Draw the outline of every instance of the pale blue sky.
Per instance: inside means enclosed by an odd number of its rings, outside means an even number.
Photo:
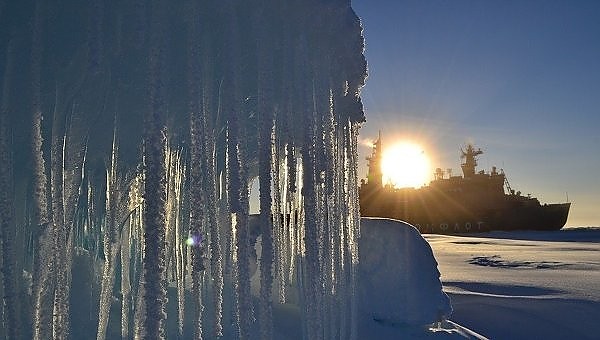
[[[415,139],[422,143],[434,167],[454,168],[454,174],[459,174],[459,149],[467,140],[486,151],[480,158],[480,168],[488,170],[494,165],[504,169],[513,188],[539,198],[542,203],[564,202],[567,196],[573,204],[567,225],[600,225],[600,1],[446,1],[352,0],[352,6],[363,21],[366,40],[366,53],[370,74],[362,94],[368,120],[361,130],[361,139],[373,139],[380,128],[387,143],[399,138]],[[365,157],[361,157],[361,175],[366,174]],[[371,151],[365,146],[361,148],[361,156],[365,156]]]

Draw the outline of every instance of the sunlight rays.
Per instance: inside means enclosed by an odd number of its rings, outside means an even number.
[[[382,165],[383,179],[384,184],[389,184],[397,188],[414,187],[420,187],[426,184],[429,180],[431,171],[430,160],[421,146],[412,142],[406,141],[402,141],[387,148],[383,153]]]

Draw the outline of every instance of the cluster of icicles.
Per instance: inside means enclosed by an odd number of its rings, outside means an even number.
[[[312,154],[286,153],[287,144],[279,149],[274,133],[269,153],[273,158],[267,173],[258,174],[270,177],[271,194],[266,217],[248,215],[248,197],[236,197],[245,213],[232,212],[228,198],[231,185],[223,174],[217,176],[214,186],[203,186],[199,193],[205,197],[198,207],[185,200],[191,196],[190,172],[182,149],[169,148],[166,152],[167,182],[164,275],[172,299],[175,294],[177,301],[177,314],[166,317],[178,319],[178,335],[193,334],[193,338],[273,338],[273,304],[294,303],[301,308],[303,333],[306,339],[350,339],[356,336],[356,274],[358,259],[359,216],[356,175],[357,124],[349,123],[335,126],[323,158],[306,160]],[[101,232],[104,257],[99,310],[98,339],[105,339],[115,287],[115,271],[119,271],[121,299],[121,338],[145,338],[144,321],[145,317],[143,259],[144,255],[143,172],[126,179],[112,170],[107,175],[106,210],[101,231],[93,231],[92,204],[88,214],[81,214],[77,228],[76,243],[82,246]],[[253,275],[259,277],[258,298],[251,293],[252,260],[258,258],[258,267]],[[200,228],[195,235],[190,228],[190,217],[195,211],[201,215]],[[193,251],[200,252],[202,271],[193,266]],[[186,309],[191,309],[195,319],[190,322]],[[87,195],[93,195],[95,189],[87,187]],[[184,329],[185,323],[193,325],[193,330]]]
[[[261,1],[250,4],[244,1],[190,1],[180,13],[187,12],[187,86],[189,139],[183,143],[174,136],[188,135],[167,128],[168,95],[164,92],[169,66],[165,33],[179,12],[168,12],[169,1],[155,0],[148,5],[138,0],[136,13],[150,14],[140,31],[149,56],[148,111],[145,115],[142,163],[136,166],[119,161],[119,134],[115,131],[104,183],[100,184],[86,168],[86,135],[86,118],[77,119],[79,102],[84,107],[96,96],[73,90],[73,96],[56,91],[55,113],[42,113],[40,79],[43,55],[39,48],[47,14],[38,0],[34,8],[31,59],[33,115],[33,224],[41,230],[33,268],[32,325],[34,339],[69,339],[69,300],[71,279],[80,273],[72,272],[74,258],[85,251],[96,252],[96,259],[103,259],[98,315],[97,340],[107,339],[110,319],[120,315],[121,338],[165,339],[167,319],[177,318],[178,338],[205,338],[274,339],[273,307],[289,303],[299,308],[304,339],[355,339],[357,335],[357,278],[359,223],[357,168],[357,134],[364,117],[359,93],[366,76],[361,25],[347,0]],[[91,18],[87,47],[88,62],[100,75],[112,66],[103,65],[110,52],[101,57],[102,42],[112,31],[94,35],[105,27]],[[250,183],[258,179],[260,215],[249,215]],[[53,123],[50,148],[43,147],[41,123],[44,115]],[[126,33],[130,23],[99,5],[107,15],[96,20],[116,23]],[[107,79],[107,99],[119,92],[117,76]],[[177,312],[166,315],[167,297],[177,297]],[[96,89],[92,75],[72,87]],[[130,47],[120,40],[136,34],[114,34],[123,50]],[[51,149],[50,164],[44,164],[43,151]],[[121,303],[121,313],[115,313],[115,300]],[[211,20],[222,27],[206,27]],[[210,13],[218,8],[218,21]],[[73,57],[74,69],[81,62]],[[68,93],[71,84],[61,84]]]

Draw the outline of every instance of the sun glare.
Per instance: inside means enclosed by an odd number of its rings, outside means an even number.
[[[429,160],[423,149],[419,145],[408,142],[401,142],[390,147],[383,151],[381,168],[382,170],[384,184],[390,184],[397,188],[416,187],[420,187],[427,183],[430,175],[430,165]]]

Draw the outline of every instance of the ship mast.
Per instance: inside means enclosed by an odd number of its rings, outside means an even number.
[[[468,143],[465,150],[461,149],[461,158],[465,158],[465,162],[461,164],[461,167],[463,172],[464,178],[472,178],[475,174],[475,169],[477,165],[477,161],[476,157],[484,152],[480,149],[475,150],[472,144]]]
[[[373,144],[371,156],[365,158],[368,162],[368,173],[367,178],[368,184],[377,187],[382,187],[382,177],[383,177],[381,169],[382,149],[382,144],[381,131],[379,131],[378,138]]]

